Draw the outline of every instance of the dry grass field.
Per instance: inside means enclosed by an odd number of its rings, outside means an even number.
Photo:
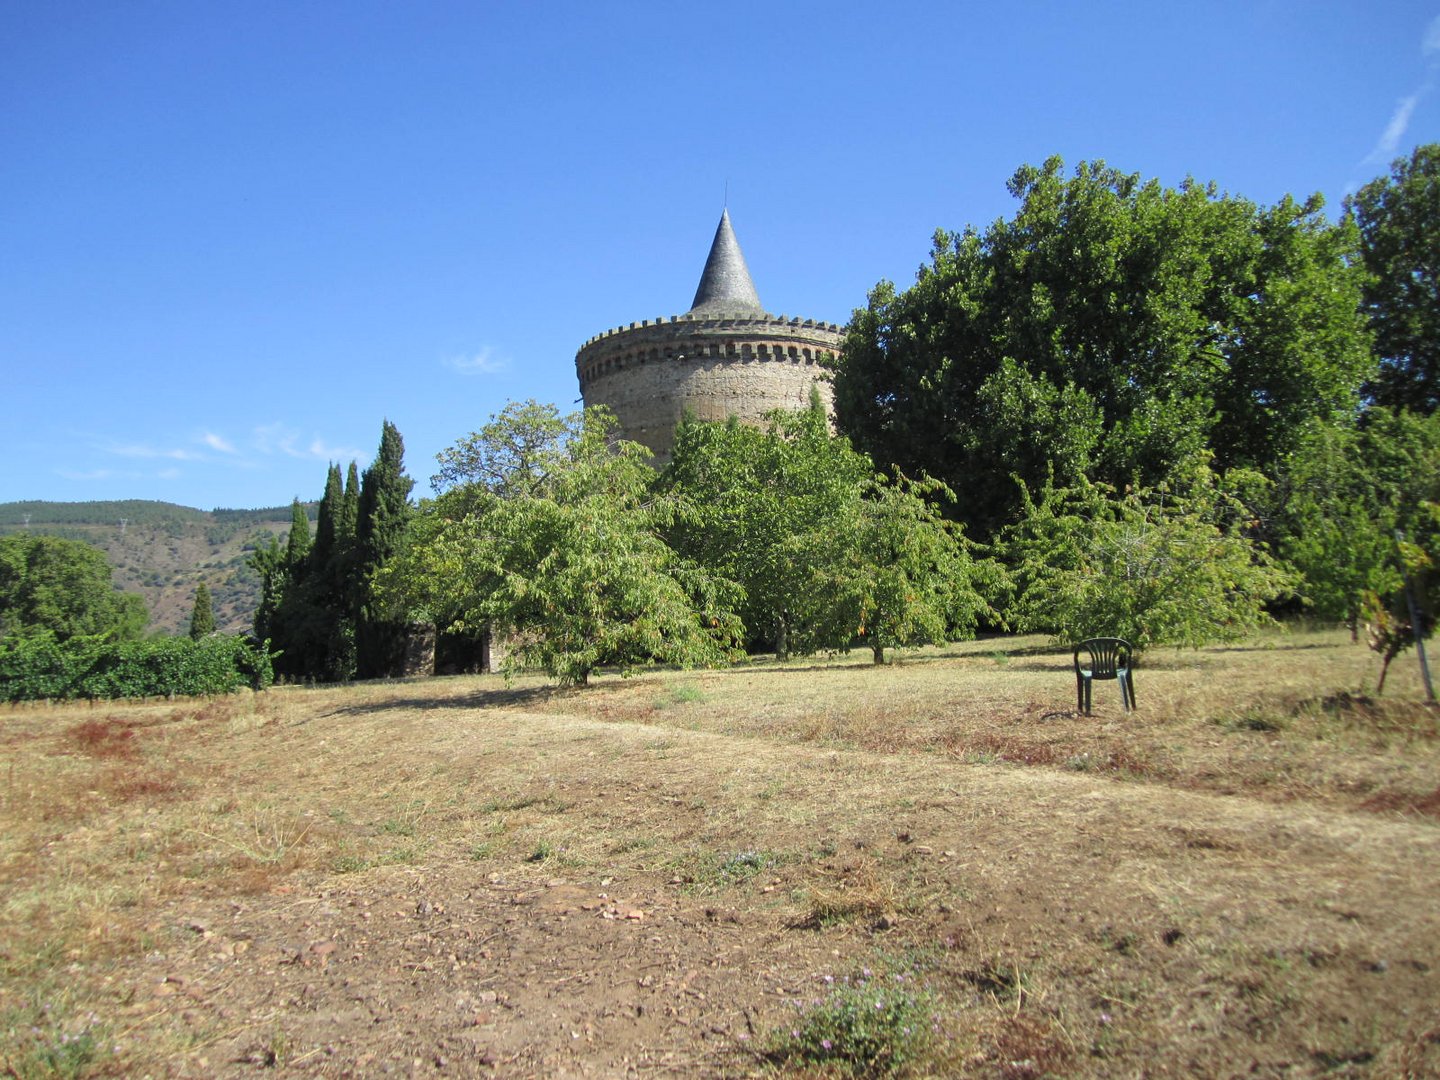
[[[1094,716],[1076,716],[1070,658],[1031,638],[969,642],[872,668],[867,656],[600,679],[583,691],[484,677],[273,691],[218,700],[19,707],[0,710],[0,1076],[844,1076],[847,1070],[1003,1078],[1153,1076],[1415,1077],[1440,1075],[1440,712],[1423,704],[1413,657],[1398,660],[1384,699],[1372,701],[1375,657],[1340,633],[1292,631],[1236,647],[1149,654],[1137,674],[1138,712],[1125,716],[1115,684],[1097,684]]]

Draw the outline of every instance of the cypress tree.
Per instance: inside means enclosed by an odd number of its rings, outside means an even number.
[[[189,627],[189,637],[197,641],[213,633],[216,629],[211,598],[207,585],[202,580],[197,587]]]
[[[291,526],[287,540],[286,562],[292,573],[292,579],[298,579],[304,576],[307,558],[311,545],[308,516],[297,496],[292,502],[292,513]]]
[[[325,570],[317,582],[322,582],[325,592],[322,603],[326,619],[326,645],[323,677],[331,681],[348,681],[357,675],[356,638],[356,590],[355,529],[358,510],[360,484],[357,464],[352,460],[349,464],[344,487],[339,489],[339,466],[333,467],[334,487],[327,479],[327,492],[332,508],[329,533],[325,543]]]
[[[347,556],[353,553],[359,509],[360,485],[357,464],[352,460],[349,464],[343,496],[340,505],[340,512],[336,520],[336,548],[343,549]]]
[[[319,505],[315,537],[310,552],[311,574],[324,575],[336,548],[337,517],[341,512],[341,505],[344,495],[339,465],[332,462],[329,467],[324,494]]]
[[[361,480],[356,522],[354,591],[358,671],[361,677],[393,676],[403,673],[408,627],[403,619],[388,618],[375,607],[371,586],[372,577],[400,550],[412,508],[408,500],[414,481],[404,474],[403,439],[394,424],[385,420],[377,456]]]
[[[342,486],[340,467],[336,462],[329,466],[324,494],[319,504],[314,541],[305,560],[308,577],[305,590],[309,600],[312,649],[307,668],[308,676],[326,681],[348,681],[356,675],[353,588],[354,524],[358,482],[355,463],[351,462],[349,490]]]
[[[247,565],[256,571],[261,580],[261,596],[254,616],[253,633],[256,640],[262,643],[269,642],[273,645],[277,638],[279,609],[286,580],[284,572],[284,555],[277,539],[272,534],[266,546],[257,548],[246,560]],[[276,674],[281,673],[277,664]]]

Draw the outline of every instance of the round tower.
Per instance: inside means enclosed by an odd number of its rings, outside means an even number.
[[[818,388],[828,412],[833,395],[820,363],[823,354],[839,354],[844,331],[834,324],[767,314],[762,307],[726,210],[722,214],[691,309],[684,314],[633,323],[590,338],[577,352],[576,365],[584,405],[606,405],[618,418],[622,437],[647,445],[661,464],[670,457],[676,425],[686,411],[699,420],[725,420],[733,416],[746,423],[761,425],[766,414],[777,409],[799,409],[808,406],[812,388]]]

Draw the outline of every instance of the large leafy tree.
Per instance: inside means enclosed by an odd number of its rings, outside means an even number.
[[[869,646],[878,664],[886,649],[940,641],[971,634],[985,605],[976,590],[977,567],[958,529],[944,520],[936,505],[951,494],[938,482],[876,476],[871,460],[831,431],[819,398],[800,413],[775,413],[765,431],[731,421],[723,424],[686,421],[679,428],[672,460],[659,481],[662,489],[680,497],[689,509],[666,532],[678,551],[737,586],[744,597],[739,608],[751,645],[772,644],[778,656],[824,648],[847,649],[858,639]]]
[[[1359,425],[1318,427],[1285,465],[1274,498],[1279,551],[1304,577],[1302,592],[1318,617],[1347,623],[1356,637],[1362,624],[1368,624],[1370,642],[1385,659],[1385,665],[1414,642],[1415,626],[1403,587],[1407,572],[1422,614],[1422,632],[1429,633],[1440,594],[1440,521],[1435,513],[1440,502],[1440,413],[1425,415],[1375,406],[1367,411]]]
[[[1345,622],[1355,631],[1369,596],[1391,596],[1401,586],[1396,530],[1425,546],[1432,546],[1433,522],[1427,504],[1440,500],[1440,418],[1377,407],[1368,410],[1358,426],[1317,426],[1284,464],[1274,498],[1280,553],[1304,575],[1304,594],[1318,617]]]
[[[815,641],[843,648],[857,638],[870,648],[875,664],[883,664],[886,650],[972,637],[981,617],[995,617],[977,584],[983,582],[988,593],[994,590],[995,565],[974,559],[958,527],[941,516],[937,504],[954,496],[937,481],[914,482],[900,476],[869,478],[836,507],[835,519],[816,532],[793,535],[783,547],[807,573],[799,599],[801,623],[810,626]]]
[[[792,649],[811,651],[820,644],[814,620],[802,615],[806,591],[814,587],[813,553],[801,539],[833,534],[840,514],[873,471],[870,461],[830,432],[823,406],[816,397],[808,410],[793,414],[777,413],[766,431],[735,422],[713,423],[684,420],[678,429],[671,461],[660,480],[662,489],[683,499],[690,512],[677,517],[667,530],[668,541],[685,556],[739,586],[744,594],[738,610],[753,646],[767,642],[782,659]]]
[[[531,494],[541,490],[555,473],[567,466],[567,445],[583,432],[583,413],[562,416],[554,406],[531,400],[509,403],[478,430],[436,455],[441,468],[431,481],[434,490],[478,494],[491,494],[504,497]]]
[[[1381,359],[1381,367],[1369,391],[1376,403],[1430,413],[1440,406],[1440,143],[1417,146],[1409,157],[1394,161],[1390,175],[1374,180],[1345,201],[1346,209],[1358,225],[1365,268],[1371,274],[1364,289],[1364,307],[1375,335],[1375,351]]]
[[[1115,636],[1128,639],[1137,651],[1160,645],[1194,646],[1241,637],[1269,621],[1266,605],[1290,592],[1292,578],[1246,535],[1250,514],[1202,462],[1171,483],[1122,491],[1086,481],[1064,488],[1048,481],[1035,493],[1022,487],[1023,516],[1002,532],[1001,547],[1014,575],[1014,594],[1006,613],[1008,623],[1021,632],[1050,632],[1060,642],[1072,644],[1088,637]]]
[[[1051,477],[1062,487],[1086,478],[1115,483],[1158,484],[1210,453],[1217,468],[1247,466],[1269,471],[1296,442],[1309,420],[1346,414],[1372,364],[1359,299],[1354,225],[1326,222],[1319,199],[1264,208],[1189,181],[1174,189],[1094,163],[1082,163],[1068,180],[1058,157],[1039,167],[1021,167],[1008,186],[1021,205],[1013,219],[959,234],[937,232],[930,259],[907,291],[882,281],[853,319],[834,375],[837,421],[878,463],[938,477],[957,490],[960,517],[988,535],[1021,511],[1015,475],[1033,490]]]
[[[509,639],[508,666],[537,666],[563,683],[584,685],[597,667],[614,665],[626,670],[650,661],[689,665],[719,662],[729,656],[739,624],[728,611],[724,586],[680,557],[660,538],[659,529],[678,509],[676,500],[652,495],[648,450],[615,439],[615,421],[601,409],[565,418],[544,407],[531,411],[509,410],[440,459],[456,461],[473,451],[477,460],[500,461],[520,444],[540,449],[547,466],[538,472],[531,467],[534,456],[515,458],[499,471],[464,469],[441,481],[453,485],[419,509],[408,546],[380,576],[392,601],[435,618],[445,630],[489,625]]]
[[[112,584],[110,564],[102,551],[82,542],[51,536],[27,533],[0,537],[0,637],[24,638],[47,634],[62,642],[76,636],[109,635],[120,641],[140,637],[149,619],[141,597],[117,591]]]

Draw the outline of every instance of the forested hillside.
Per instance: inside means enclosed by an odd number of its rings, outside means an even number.
[[[209,512],[159,501],[125,500],[71,503],[36,501],[0,503],[0,535],[24,530],[84,541],[104,551],[115,568],[114,582],[120,589],[142,595],[151,614],[150,631],[185,633],[198,584],[204,581],[211,594],[217,628],[224,632],[249,632],[259,597],[259,577],[245,562],[254,547],[288,531],[291,513],[289,506],[248,510],[218,509]]]

